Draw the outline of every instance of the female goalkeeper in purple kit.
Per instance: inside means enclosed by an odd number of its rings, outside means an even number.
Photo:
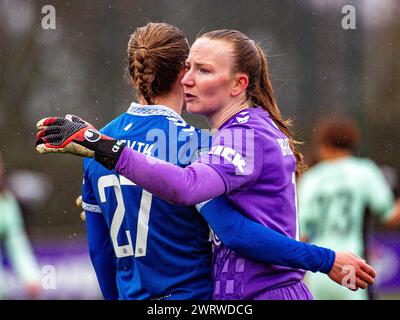
[[[183,205],[197,205],[200,211],[207,207],[218,215],[218,201],[207,201],[224,194],[245,216],[290,238],[298,240],[299,235],[296,199],[296,177],[303,172],[302,155],[298,150],[292,133],[282,118],[275,99],[265,57],[260,47],[240,31],[220,30],[204,34],[193,44],[186,62],[186,73],[182,80],[187,110],[191,113],[205,115],[212,128],[218,129],[218,133],[214,135],[210,152],[201,155],[197,161],[184,168],[141,154],[116,141],[110,142],[109,137],[90,143],[74,140],[71,135],[65,142],[74,141],[86,148],[93,150],[97,161],[110,169],[115,168],[117,172],[153,194],[173,203]],[[250,254],[244,256],[229,248],[215,238],[213,273],[214,283],[214,299],[313,299],[303,281],[305,271],[260,262]],[[374,271],[365,265],[359,264],[356,268],[356,287],[364,288],[373,283]],[[245,242],[248,234],[234,234]],[[63,151],[78,154],[69,150]]]

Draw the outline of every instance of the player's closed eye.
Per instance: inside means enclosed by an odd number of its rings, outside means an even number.
[[[202,68],[199,68],[198,71],[203,74],[207,74],[211,72],[210,71],[206,69]]]

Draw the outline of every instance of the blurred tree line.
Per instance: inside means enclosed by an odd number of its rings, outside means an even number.
[[[185,31],[191,44],[199,33],[215,29],[230,28],[241,30],[260,43],[268,55],[273,82],[281,109],[285,116],[295,120],[294,127],[299,139],[305,142],[303,150],[310,155],[316,120],[325,114],[345,113],[357,118],[362,128],[363,138],[360,154],[400,170],[399,151],[400,134],[397,129],[400,118],[400,79],[400,63],[398,57],[400,46],[400,3],[388,0],[391,4],[390,15],[384,10],[384,17],[365,6],[368,1],[324,1],[208,0],[186,1],[182,0],[84,1],[0,0],[0,131],[1,139],[0,150],[3,155],[8,174],[23,169],[46,174],[49,183],[54,187],[43,204],[31,210],[27,216],[29,225],[53,230],[54,236],[63,234],[61,227],[69,226],[83,233],[83,227],[79,219],[79,211],[74,205],[75,197],[80,194],[82,176],[81,161],[71,157],[55,155],[38,156],[33,145],[36,122],[43,117],[53,115],[78,114],[99,128],[126,109],[134,98],[134,91],[124,76],[127,42],[134,29],[151,21],[172,23]],[[343,30],[341,23],[343,16],[341,10],[344,4],[351,4],[357,9],[356,30]],[[41,25],[43,5],[53,5],[56,10],[56,30],[44,30]],[[193,124],[203,127],[208,126],[203,118],[185,114],[186,119]]]

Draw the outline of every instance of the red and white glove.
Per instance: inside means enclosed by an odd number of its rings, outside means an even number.
[[[72,115],[67,115],[65,118],[55,117],[44,118],[37,123],[38,133],[35,141],[36,149],[40,154],[55,153],[67,153],[84,157],[93,157],[108,169],[114,168],[125,145],[119,141],[102,134],[93,126],[79,117]]]

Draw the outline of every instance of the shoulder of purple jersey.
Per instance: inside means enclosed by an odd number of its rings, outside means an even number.
[[[267,126],[264,119],[258,115],[244,110],[233,117],[219,130],[214,135],[212,141],[212,146],[215,147],[222,146],[231,148],[242,155],[251,154],[256,150],[261,150],[266,142],[265,142],[263,137],[265,136],[263,133]]]
[[[259,114],[248,109],[246,109],[242,111],[233,116],[224,127],[224,129],[235,128],[246,128],[244,129],[253,128],[251,129],[260,128],[265,128],[265,122],[266,120],[262,118]]]

